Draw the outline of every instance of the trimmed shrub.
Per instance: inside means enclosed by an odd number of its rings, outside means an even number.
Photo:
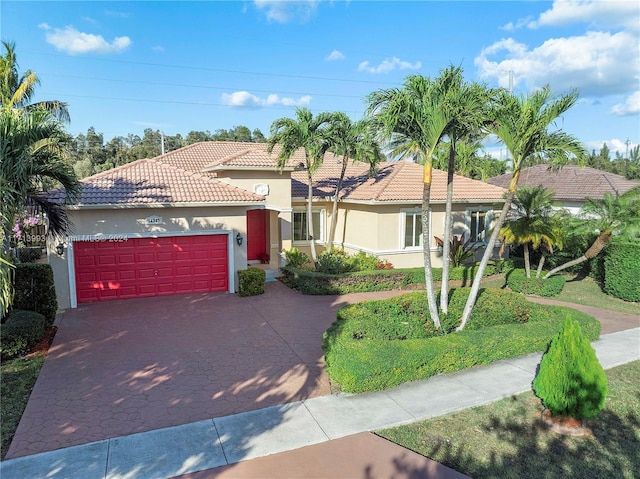
[[[342,274],[351,271],[353,266],[346,254],[340,251],[335,250],[331,252],[325,251],[319,254],[317,258],[317,271],[321,273],[330,274]]]
[[[391,266],[388,262],[382,261],[378,259],[375,255],[369,255],[363,251],[359,251],[358,253],[348,258],[348,262],[350,265],[350,271],[371,271],[379,269],[391,269],[391,267],[380,267],[378,266],[388,264]]]
[[[58,307],[54,283],[53,272],[50,265],[46,264],[28,263],[16,264],[15,275],[15,293],[13,303],[13,308],[39,312],[46,318],[46,327],[53,324]]]
[[[45,335],[45,327],[46,321],[43,315],[33,311],[20,310],[14,309],[7,315],[7,320],[2,326],[0,332],[0,356],[4,359],[9,359],[26,353],[28,349],[39,341]]]
[[[541,361],[538,373],[533,382],[533,390],[553,416],[563,416],[578,419],[587,419],[594,418],[603,408],[608,389],[607,377],[590,343],[583,335],[578,321],[567,316],[561,329],[551,342]]]
[[[556,275],[547,279],[531,277],[527,279],[525,270],[521,269],[516,269],[506,274],[507,285],[514,291],[526,294],[533,294],[541,296],[550,297],[558,295],[562,290],[566,281],[564,276]],[[532,275],[536,274],[532,270]]]
[[[604,260],[604,291],[608,294],[626,301],[636,302],[640,301],[640,241],[633,242],[613,242],[608,246]]]
[[[21,263],[33,263],[37,260],[42,256],[42,247],[22,247],[18,249],[18,257]]]
[[[420,325],[428,313],[424,307],[424,294],[414,293],[384,301],[365,302],[345,307],[338,311],[337,319],[323,336],[323,347],[328,373],[333,383],[345,392],[360,392],[380,390],[396,386],[404,382],[428,378],[438,374],[454,372],[474,366],[544,350],[562,325],[563,318],[570,315],[580,323],[587,339],[594,340],[599,337],[601,324],[593,317],[569,308],[531,304],[532,312],[528,322],[517,324],[504,324],[472,330],[468,327],[461,332],[432,336],[428,330],[420,331]]]
[[[248,268],[247,270],[238,270],[239,282],[239,296],[245,297],[263,294],[266,278],[266,273],[264,270],[257,268]]]

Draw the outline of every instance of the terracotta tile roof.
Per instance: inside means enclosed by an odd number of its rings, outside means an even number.
[[[267,143],[252,143],[212,141],[196,143],[170,152],[156,158],[157,161],[194,172],[203,172],[207,170],[231,168],[275,169],[277,164],[276,160],[278,150],[276,149],[270,154],[266,152]],[[304,152],[299,150],[286,165],[291,168],[304,161]]]
[[[348,166],[342,190],[342,200],[386,202],[396,201],[421,202],[423,187],[423,166],[409,162],[399,161],[382,163],[375,176],[369,177],[366,164],[358,163]],[[464,177],[455,175],[454,180],[454,201],[460,201],[502,200],[505,192],[502,188]],[[331,154],[331,158],[326,158],[323,165],[314,175],[314,197],[332,197],[341,167]],[[434,169],[431,191],[431,201],[442,202],[446,200],[446,172]],[[297,171],[292,173],[292,197],[306,197],[308,189],[306,171]]]
[[[184,170],[155,159],[142,159],[81,180],[83,185],[81,197],[77,203],[81,205],[174,203],[215,203],[260,202],[266,198],[221,182],[205,175]],[[50,197],[55,200],[62,201],[64,197],[64,191],[58,190]]]
[[[547,165],[537,165],[522,169],[518,186],[542,186],[555,192],[555,199],[563,201],[583,201],[587,198],[601,199],[606,192],[617,192],[622,194],[640,185],[640,181],[628,180],[622,176],[588,167],[583,167],[572,165],[565,166],[557,171],[549,170]],[[489,179],[489,183],[507,188],[513,174],[506,174]]]

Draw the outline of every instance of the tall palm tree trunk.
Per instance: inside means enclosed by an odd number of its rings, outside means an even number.
[[[529,278],[531,277],[530,256],[529,243],[525,243],[523,246],[524,261],[526,277]]]
[[[450,261],[450,248],[452,229],[452,212],[453,190],[453,184],[455,157],[455,143],[451,141],[448,167],[447,184],[447,192],[445,210],[445,218],[443,242],[442,262],[443,260],[442,273],[440,303],[440,308],[443,314],[448,314],[448,292]]]
[[[536,278],[539,278],[543,269],[544,264],[546,260],[546,256],[547,254],[545,250],[543,249],[540,260],[538,264],[536,275]]]
[[[317,263],[317,255],[315,245],[315,239],[313,235],[314,228],[313,227],[312,204],[313,192],[313,188],[312,177],[308,170],[308,192],[307,215],[307,232],[309,239],[310,243],[310,247],[311,257],[315,266]]]
[[[333,203],[331,219],[327,249],[329,252],[332,250],[337,222],[337,216],[339,197],[341,190],[344,177],[346,173],[347,163],[347,157],[345,154],[343,157],[342,164],[341,173],[336,186],[335,194],[333,199]]]
[[[423,250],[425,276],[425,286],[430,316],[433,321],[436,328],[440,328],[440,321],[438,312],[432,273],[430,242],[431,235],[429,221],[430,192],[432,179],[432,170],[429,156],[424,168],[422,211]]]
[[[493,228],[493,232],[487,245],[472,284],[470,294],[464,308],[461,323],[456,330],[460,331],[464,328],[470,317],[473,308],[476,302],[484,272],[493,253],[493,249],[497,240],[500,230],[507,216],[516,193],[517,185],[520,175],[519,169],[514,172],[511,183],[509,187],[501,213],[496,223]]]
[[[544,277],[544,280],[559,272],[570,267],[591,259],[597,256],[608,244],[612,238],[612,231],[603,231],[598,236],[594,242],[584,254],[578,258],[557,267],[548,272]]]

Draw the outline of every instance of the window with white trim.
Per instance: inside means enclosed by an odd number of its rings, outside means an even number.
[[[293,242],[302,242],[309,241],[309,237],[307,229],[307,210],[293,210]],[[324,210],[312,210],[313,230],[313,234],[315,241],[319,241],[322,242],[324,238]]]
[[[466,221],[469,234],[469,238],[471,242],[480,243],[487,243],[489,234],[488,234],[493,215],[493,211],[486,208],[477,208],[473,209],[467,209],[466,214]]]
[[[405,210],[401,212],[403,236],[401,242],[402,249],[422,248],[424,235],[423,236],[422,219],[422,213],[418,210]],[[429,222],[431,219],[429,213]]]

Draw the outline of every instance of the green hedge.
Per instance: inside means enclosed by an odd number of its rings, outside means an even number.
[[[399,289],[412,284],[425,284],[424,268],[415,268],[384,270],[364,271],[340,274],[326,274],[287,266],[281,269],[283,273],[282,281],[290,287],[308,295],[323,295],[344,294],[354,292],[366,292]],[[450,280],[471,283],[478,266],[455,267],[450,269]],[[502,271],[505,266],[501,263],[489,264],[485,270],[484,276],[489,276]],[[434,281],[442,281],[442,268],[434,268],[432,272]]]
[[[38,246],[39,247],[24,247],[18,248],[18,257],[21,263],[32,263],[39,259],[42,255],[42,248]]]
[[[382,390],[409,381],[428,378],[438,374],[453,372],[477,365],[484,365],[499,360],[545,350],[549,342],[556,335],[567,314],[579,321],[585,336],[592,341],[599,337],[601,324],[592,317],[569,308],[530,304],[525,309],[525,315],[519,314],[523,306],[516,297],[517,293],[503,292],[499,297],[491,290],[487,290],[478,297],[485,296],[486,306],[475,310],[465,331],[443,335],[425,325],[426,312],[424,294],[414,293],[388,300],[361,303],[340,309],[335,323],[324,333],[323,342],[327,370],[332,382],[345,392],[360,392]],[[489,309],[489,303],[501,305],[514,314],[502,313],[502,319],[496,319]],[[464,296],[469,292],[460,292],[457,301],[451,301],[451,318],[455,317],[458,302],[464,306]],[[494,324],[481,328],[479,323]],[[509,324],[497,324],[505,320]]]
[[[627,301],[637,302],[640,301],[640,241],[633,242],[613,242],[608,246],[604,260],[604,291],[608,294]]]
[[[10,359],[26,353],[30,347],[37,343],[45,335],[45,327],[46,321],[43,315],[33,311],[13,309],[7,316],[6,322],[1,326],[0,335],[0,356],[4,359]]]
[[[13,308],[25,310],[36,311],[44,316],[48,326],[52,325],[55,319],[58,306],[57,302],[52,268],[48,264],[22,263],[16,265],[15,276],[15,296],[12,304]]]
[[[244,297],[257,295],[265,293],[264,292],[266,277],[266,273],[264,270],[257,268],[248,268],[247,270],[238,270],[239,282],[239,295]]]
[[[520,293],[537,295],[547,297],[552,297],[558,295],[564,287],[566,281],[564,276],[556,275],[544,280],[541,274],[541,278],[535,278],[535,271],[531,271],[532,277],[526,278],[526,273],[524,269],[516,269],[509,272],[506,277],[507,284],[512,290]]]

